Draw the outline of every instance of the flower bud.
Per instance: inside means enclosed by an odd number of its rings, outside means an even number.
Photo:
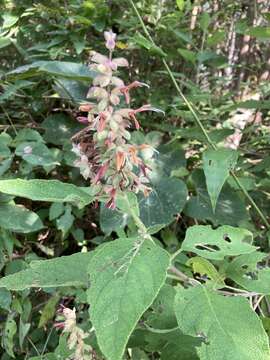
[[[111,52],[115,47],[116,34],[112,32],[112,30],[108,31],[109,32],[105,31],[104,33],[104,36],[106,41],[106,45],[105,45],[107,49],[109,49]]]

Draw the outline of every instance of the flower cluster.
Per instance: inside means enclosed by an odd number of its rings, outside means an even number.
[[[76,321],[76,317],[75,308],[72,310],[68,308],[64,307],[60,311],[62,315],[61,321],[56,323],[55,327],[63,330],[63,333],[67,333],[68,335],[67,343],[70,350],[74,350],[75,352],[72,357],[73,360],[91,359],[92,357],[91,355],[92,349],[89,345],[85,344],[84,339],[90,335],[82,330],[82,329],[77,326]]]
[[[74,137],[73,151],[78,155],[78,159],[74,164],[80,168],[82,176],[90,179],[92,185],[98,186],[98,195],[107,198],[106,207],[114,209],[116,205],[115,200],[118,192],[126,190],[137,192],[141,191],[147,196],[150,190],[148,176],[149,168],[145,163],[140,155],[143,150],[150,147],[149,145],[135,145],[130,142],[131,135],[129,129],[133,127],[138,130],[140,125],[136,114],[147,111],[161,111],[147,104],[135,109],[130,108],[130,91],[138,87],[149,86],[137,80],[127,85],[116,75],[119,68],[130,66],[125,58],[113,58],[113,51],[116,43],[116,35],[112,31],[104,32],[106,43],[106,47],[109,51],[108,57],[92,51],[90,68],[98,74],[93,81],[93,86],[89,89],[87,97],[91,101],[80,105],[80,111],[87,112],[88,116],[79,116],[77,120],[88,125],[84,130]],[[125,102],[127,107],[120,107],[121,97]]]

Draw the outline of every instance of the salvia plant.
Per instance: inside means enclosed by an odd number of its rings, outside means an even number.
[[[137,80],[127,85],[117,76],[119,67],[129,67],[128,61],[124,58],[112,58],[116,42],[116,35],[111,31],[105,32],[106,47],[109,52],[108,57],[92,51],[90,69],[98,73],[88,91],[87,98],[95,100],[95,103],[85,103],[80,105],[80,110],[88,113],[88,117],[78,116],[78,121],[88,124],[86,128],[72,138],[78,142],[73,145],[73,150],[79,157],[76,163],[85,179],[89,178],[92,185],[99,185],[97,197],[109,197],[106,206],[115,210],[117,193],[124,191],[131,191],[135,193],[142,191],[146,197],[150,190],[148,176],[149,168],[140,155],[141,151],[151,146],[144,144],[137,145],[130,143],[130,130],[133,126],[139,131],[140,125],[136,115],[142,112],[151,111],[161,112],[148,104],[135,109],[130,108],[131,98],[130,91],[136,88],[148,85]],[[125,99],[126,107],[121,106],[121,97]]]
[[[118,30],[129,39],[136,50],[131,61],[119,55],[126,47],[112,30],[104,31],[106,55],[91,50],[89,64],[85,65],[71,60],[85,50],[85,60],[89,50],[82,35],[90,25],[85,13],[90,10],[94,40],[98,39],[106,5],[93,1],[78,2],[48,11],[44,3],[26,9],[20,19],[17,11],[4,15],[0,43],[1,49],[10,46],[27,60],[42,59],[7,72],[0,98],[0,105],[8,124],[0,135],[0,244],[0,267],[4,275],[0,280],[1,347],[5,350],[0,360],[104,360],[270,360],[269,336],[270,316],[269,220],[266,214],[269,196],[269,158],[260,159],[269,139],[269,127],[256,128],[257,112],[268,112],[269,102],[229,100],[228,87],[240,71],[242,80],[250,64],[235,64],[237,57],[244,61],[243,52],[252,49],[263,57],[265,51],[262,40],[269,37],[265,2],[260,1],[233,4],[229,1],[227,18],[220,1],[210,1],[138,2],[138,6],[145,15],[142,19],[136,3],[129,0],[130,10],[112,0],[113,8],[123,10],[125,20],[112,12]],[[237,118],[237,106],[256,112],[246,135],[242,128],[235,134],[251,139],[259,151],[235,150],[227,144],[229,134],[240,141],[222,121],[234,111]],[[42,42],[24,54],[22,41],[28,41],[36,19],[42,19],[33,32],[38,39],[46,25],[46,16],[55,19],[47,34],[58,35],[52,42]],[[168,75],[164,89],[154,89],[153,101],[144,101],[142,94],[150,85],[150,78],[158,84]],[[32,116],[35,108],[43,114],[39,124],[34,119],[31,126],[20,128],[12,120]],[[35,98],[33,87],[43,87],[40,103],[31,104],[33,111],[28,113],[28,98]],[[157,72],[143,76],[139,59],[142,53],[149,61],[145,66]],[[5,110],[4,103],[16,92],[11,114]],[[255,22],[242,16],[247,6],[248,16],[262,14],[254,28]],[[54,101],[52,114],[40,107],[47,101]],[[161,111],[149,103],[164,105],[168,119],[160,115]],[[130,82],[122,80],[122,72],[127,71],[135,76]],[[263,99],[269,92],[269,84],[261,86]],[[227,69],[222,54],[230,54],[230,63]],[[242,36],[244,46],[236,54],[237,43]],[[160,33],[163,40],[162,49],[155,42]],[[50,53],[49,60],[44,60],[44,49]],[[216,31],[223,24],[222,17],[226,17],[224,29]],[[147,132],[140,125],[146,119]],[[28,18],[32,18],[27,28],[24,23]],[[200,86],[209,87],[209,95]],[[155,26],[156,32],[153,38],[150,33]],[[12,38],[19,32],[18,42]],[[227,96],[218,98],[218,91]],[[230,32],[225,43],[226,29]]]

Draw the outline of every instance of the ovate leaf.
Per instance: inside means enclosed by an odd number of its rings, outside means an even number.
[[[155,45],[142,35],[142,34],[139,33],[134,36],[133,35],[133,39],[137,44],[146,49],[150,52],[154,54],[159,55],[163,57],[167,56],[165,52],[162,49]]]
[[[201,360],[215,360],[219,359],[226,360],[268,360],[270,357],[268,338],[264,330],[261,322],[256,314],[250,307],[248,300],[242,297],[226,297],[213,292],[202,286],[198,286],[189,289],[179,288],[175,300],[175,311],[179,327],[185,334],[202,337],[204,341],[197,351]]]
[[[184,212],[187,216],[200,220],[210,220],[215,225],[226,224],[235,226],[248,219],[248,215],[245,202],[240,193],[236,191],[227,184],[225,184],[218,199],[216,208],[214,213],[212,207],[210,198],[208,194],[205,182],[205,177],[202,171],[195,170],[192,174],[191,178],[196,190],[196,195],[192,195],[187,202]]]
[[[185,6],[185,0],[176,0],[177,7],[178,7],[180,11],[183,11]]]
[[[9,315],[6,321],[2,337],[2,345],[5,350],[6,350],[7,354],[13,358],[15,358],[13,350],[14,344],[14,337],[17,331],[17,328],[15,320],[14,320],[12,315]]]
[[[210,225],[195,225],[188,228],[186,235],[181,247],[183,251],[193,252],[202,257],[214,260],[223,260],[225,256],[236,256],[242,254],[248,254],[256,251],[256,247],[250,244],[253,240],[253,236],[251,232],[245,229],[228,226],[222,226],[216,229],[212,229]]]
[[[80,188],[72,184],[66,183],[61,182],[57,180],[39,180],[35,179],[31,180],[17,179],[12,179],[10,180],[0,180],[0,191],[7,194],[27,198],[36,201],[61,202],[68,202],[73,203],[79,207],[83,207],[90,203],[93,198]]]
[[[207,275],[206,276],[213,281],[215,285],[219,285],[224,286],[223,278],[222,277],[218,272],[215,267],[211,262],[204,258],[197,256],[195,256],[188,260],[187,265],[191,265],[193,270],[193,273],[197,273],[203,276]]]
[[[43,226],[42,222],[37,214],[29,210],[24,207],[11,204],[2,204],[0,207],[0,227],[9,230],[16,232],[27,233],[34,232],[40,230]]]
[[[137,238],[132,239],[122,238],[105,245],[97,251],[90,264],[88,270],[90,277],[90,288],[88,291],[88,301],[90,305],[90,317],[96,332],[98,342],[101,350],[108,360],[121,360],[128,340],[128,339],[141,316],[154,300],[165,281],[167,269],[169,265],[169,254],[149,240],[144,240]]]
[[[21,157],[27,162],[32,165],[40,166],[44,166],[59,165],[59,162],[56,161],[50,149],[44,144],[40,142],[24,142],[17,146],[15,153],[19,156]]]
[[[88,285],[87,267],[92,257],[92,253],[77,253],[69,256],[63,256],[56,259],[32,261],[30,264],[30,268],[5,277],[0,279],[0,288],[6,288],[10,290],[22,290],[34,287],[48,288],[52,287],[73,286],[80,287]]]
[[[220,149],[214,150],[210,149],[203,153],[203,167],[206,179],[206,183],[212,206],[214,212],[216,207],[218,197],[223,186],[225,182],[229,175],[230,171],[235,167],[238,157],[237,152],[229,149]]]
[[[267,254],[259,252],[254,253],[242,255],[232,260],[226,269],[226,277],[228,277],[246,290],[264,294],[266,295],[270,294],[270,268],[266,264]]]
[[[186,186],[184,182],[178,179],[174,178],[170,178],[164,177],[158,182],[154,184],[151,193],[146,197],[143,195],[139,195],[139,201],[140,217],[144,224],[148,228],[159,225],[164,225],[168,224],[173,221],[175,215],[182,211],[187,199],[187,190]]]

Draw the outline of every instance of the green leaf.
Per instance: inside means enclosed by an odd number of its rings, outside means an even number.
[[[66,183],[61,182],[57,180],[41,180],[35,179],[31,180],[17,179],[13,179],[9,180],[0,180],[0,192],[12,195],[27,198],[36,201],[61,202],[68,202],[72,203],[80,208],[84,207],[92,201],[92,197],[84,190],[72,184]]]
[[[6,37],[0,36],[0,49],[1,49],[8,46],[12,43],[10,39]]]
[[[176,292],[175,288],[172,285],[164,284],[154,302],[151,306],[151,312],[147,319],[147,324],[153,328],[160,329],[171,329],[176,327],[177,325],[176,319],[174,311],[174,300]]]
[[[266,40],[270,39],[270,27],[256,26],[258,27],[249,28],[246,32],[247,34],[257,38],[257,39],[262,40]]]
[[[34,83],[29,81],[23,80],[18,80],[13,84],[9,84],[9,85],[4,87],[4,91],[0,96],[0,103],[3,102],[8,99],[15,95],[17,95],[16,94],[18,90],[32,86]],[[0,43],[0,47],[1,49],[1,45]]]
[[[188,266],[192,266],[193,272],[193,273],[197,273],[203,276],[205,275],[214,282],[214,284],[219,286],[219,285],[223,286],[225,285],[222,277],[218,272],[213,264],[209,261],[204,258],[196,256],[188,260],[187,264]]]
[[[134,193],[128,192],[126,192],[126,193],[118,195],[116,201],[116,206],[123,212],[129,215],[133,215],[134,213],[138,218],[139,216],[139,207],[137,197]]]
[[[33,287],[42,288],[61,287],[65,286],[86,287],[88,286],[88,277],[86,269],[92,258],[93,252],[88,253],[78,253],[68,256],[63,256],[56,259],[32,261],[30,264],[30,268],[25,270],[20,271],[0,279],[0,288],[6,288],[10,290],[25,290]]]
[[[5,13],[1,15],[1,16],[3,20],[2,29],[7,29],[15,25],[19,19],[19,17],[11,14],[9,13]]]
[[[151,53],[159,55],[163,57],[166,57],[167,55],[162,49],[155,45],[142,35],[142,34],[139,33],[135,35],[134,34],[133,39],[137,44],[146,49]]]
[[[50,221],[54,220],[59,217],[59,216],[63,214],[65,208],[64,207],[63,203],[52,203],[49,209],[49,219]]]
[[[62,237],[65,238],[73,224],[75,218],[72,214],[72,208],[69,204],[65,207],[65,211],[63,215],[56,221],[57,229],[61,231],[62,233]]]
[[[193,51],[185,49],[178,48],[177,50],[180,55],[186,60],[192,63],[193,64],[197,63],[196,62],[196,53],[193,52]]]
[[[200,27],[201,27],[203,31],[206,31],[208,28],[210,24],[211,20],[210,16],[208,12],[202,12],[202,13],[199,20]]]
[[[10,307],[12,299],[10,291],[4,288],[1,288],[0,291],[0,308],[1,308],[8,311],[10,310]]]
[[[237,228],[225,225],[213,230],[210,225],[195,225],[188,228],[185,238],[181,246],[182,251],[193,252],[202,257],[214,260],[223,260],[225,256],[236,256],[242,254],[248,254],[256,251],[256,247],[252,245],[253,236],[251,232],[245,229]]]
[[[30,323],[24,323],[21,318],[20,316],[19,329],[19,341],[20,347],[22,350],[23,346],[23,343],[28,332],[29,332],[31,325]]]
[[[101,230],[106,234],[110,234],[113,231],[118,230],[123,228],[127,225],[129,218],[129,216],[116,208],[115,210],[108,209],[104,204],[101,204],[100,209],[100,218],[99,218]]]
[[[84,80],[88,81],[95,77],[96,73],[92,71],[85,65],[77,63],[72,62],[60,61],[37,61],[31,64],[21,66],[11,71],[6,74],[7,77],[16,78],[24,78],[31,77],[36,75],[40,75],[42,73],[62,78],[67,78],[75,80]]]
[[[89,89],[89,87],[85,82],[61,78],[61,79],[56,79],[54,88],[57,92],[63,99],[67,99],[73,101],[74,103],[78,103],[87,101],[87,93]],[[56,115],[60,115],[62,114],[58,114]],[[74,125],[74,120],[73,123]]]
[[[42,310],[38,326],[38,328],[40,328],[47,324],[49,320],[53,319],[55,315],[56,311],[56,307],[60,299],[60,295],[58,294],[56,294],[51,297]]]
[[[100,221],[102,230],[107,234],[126,226],[130,218],[130,209],[134,210],[137,217],[140,213],[140,219],[148,229],[149,233],[154,233],[160,230],[160,228],[173,221],[175,215],[183,210],[187,197],[187,188],[183,181],[175,178],[168,178],[166,176],[159,181],[155,182],[152,187],[153,189],[147,198],[142,195],[138,195],[139,209],[137,209],[137,205],[134,199],[130,199],[130,203],[124,207],[124,202],[119,198],[117,206],[122,209],[122,213],[119,209],[113,210],[108,209],[104,206],[101,206],[100,215]]]
[[[8,355],[14,358],[15,358],[13,350],[14,344],[14,337],[17,331],[17,328],[15,320],[12,317],[12,315],[9,315],[7,320],[5,324],[4,330],[2,338],[2,345],[6,351]]]
[[[223,186],[230,173],[230,170],[233,170],[236,164],[238,156],[237,152],[229,149],[219,149],[215,150],[209,149],[203,153],[203,167],[206,179],[207,188],[210,198],[213,209],[214,212],[216,207],[218,197]]]
[[[18,144],[24,142],[32,141],[37,142],[44,143],[44,141],[41,135],[36,131],[32,129],[27,128],[23,128],[25,129],[20,130],[16,136],[13,142],[13,143]]]
[[[202,286],[197,286],[189,289],[179,288],[175,300],[175,312],[180,330],[187,334],[195,337],[200,336],[206,340],[197,350],[199,356],[201,360],[215,360],[219,359],[228,360],[237,360],[241,359],[250,360],[268,360],[270,356],[268,338],[258,317],[251,309],[248,301],[242,297],[225,297],[207,289]]]
[[[232,260],[226,268],[225,275],[231,279],[246,290],[263,294],[267,295],[270,294],[270,268],[267,266],[262,264],[267,260],[268,255],[264,253],[258,252],[242,255]]]
[[[88,81],[97,75],[92,71],[85,65],[81,64],[72,62],[60,61],[43,61],[40,67],[39,66],[39,70],[55,76],[68,78],[76,80],[86,80]]]
[[[56,145],[62,145],[66,143],[70,143],[70,139],[74,134],[83,129],[83,125],[80,124],[69,117],[65,115],[61,114],[49,115],[42,123],[42,127],[45,129],[44,140],[49,143]]]
[[[209,219],[214,225],[225,224],[236,226],[248,219],[248,215],[244,199],[241,198],[239,193],[226,184],[224,185],[217,202],[215,213],[214,214],[209,195],[208,194],[205,181],[205,176],[201,170],[195,170],[192,174],[191,179],[195,187],[196,195],[192,195],[187,202],[184,212],[189,217],[204,221]]]
[[[88,301],[90,305],[90,315],[91,321],[96,331],[98,343],[102,352],[108,360],[121,360],[129,337],[143,313],[152,303],[165,281],[167,269],[169,265],[169,254],[149,240],[142,240],[138,238],[123,238],[109,243],[98,249],[90,264],[88,269],[91,285],[88,291]]]
[[[153,185],[153,189],[150,193],[148,197],[144,197],[143,195],[139,195],[139,200],[140,218],[147,228],[159,225],[165,225],[171,223],[176,215],[181,212],[186,202],[187,198],[187,190],[186,186],[184,182],[178,179],[174,178],[168,178],[164,177],[158,182]]]
[[[24,207],[11,204],[2,204],[0,207],[0,227],[9,230],[16,232],[27,233],[34,232],[39,230],[43,228],[42,222],[36,213],[29,210]]]
[[[176,0],[177,7],[178,7],[180,11],[183,11],[185,6],[185,0]]]
[[[32,165],[40,166],[44,166],[59,165],[59,162],[55,161],[55,159],[53,156],[52,152],[49,150],[45,144],[36,142],[24,142],[17,146],[15,153],[16,155],[20,156],[27,162]]]

